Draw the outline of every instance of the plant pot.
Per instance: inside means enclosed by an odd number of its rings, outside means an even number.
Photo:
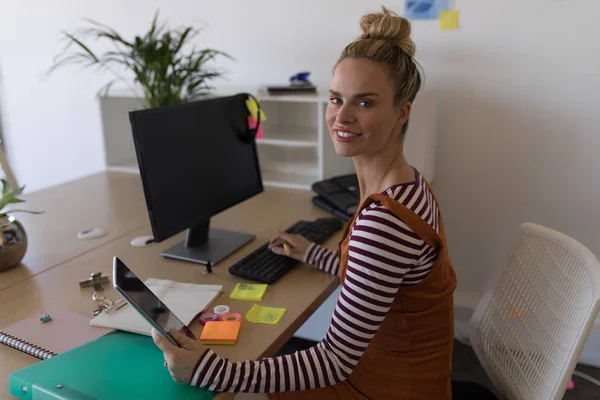
[[[20,264],[27,250],[27,236],[22,224],[13,217],[10,217],[0,220],[0,272],[14,268]]]

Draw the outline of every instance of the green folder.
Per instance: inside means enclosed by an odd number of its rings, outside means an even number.
[[[193,387],[185,383],[178,383],[173,380],[164,362],[162,351],[156,347],[151,337],[120,331],[116,331],[68,351],[12,373],[9,378],[9,392],[13,395],[26,400],[51,399],[99,400],[108,399],[188,399],[201,400],[214,398],[219,393]]]

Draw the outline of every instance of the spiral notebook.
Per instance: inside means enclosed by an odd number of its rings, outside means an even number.
[[[115,330],[101,327],[90,326],[90,317],[62,308],[53,308],[44,311],[51,317],[50,321],[44,323],[40,321],[40,315],[31,316],[5,328],[0,328],[0,343],[11,347],[40,359],[44,360],[96,339]]]

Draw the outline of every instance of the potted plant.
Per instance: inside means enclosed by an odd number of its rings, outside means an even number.
[[[13,191],[6,180],[2,178],[2,196],[0,199],[0,272],[13,268],[19,265],[25,254],[27,249],[27,237],[26,232],[22,225],[12,214],[18,212],[26,212],[34,214],[40,214],[43,212],[18,209],[4,210],[9,204],[20,203],[26,201],[17,197],[23,192],[25,185]]]
[[[165,30],[165,24],[158,25],[158,13],[156,13],[149,30],[145,34],[136,36],[128,41],[114,29],[90,19],[86,19],[92,26],[83,28],[74,33],[62,32],[67,42],[65,48],[56,56],[48,73],[60,67],[70,64],[92,67],[112,73],[115,77],[99,90],[106,94],[112,85],[119,81],[124,83],[136,94],[140,88],[143,95],[142,103],[148,108],[180,103],[196,99],[209,93],[213,87],[209,85],[210,81],[223,75],[223,71],[208,67],[208,63],[220,56],[231,58],[228,54],[211,48],[197,49],[193,46],[188,50],[189,43],[200,31],[190,26],[169,30]],[[102,40],[107,41],[112,50],[99,54],[93,51],[86,39]],[[133,73],[133,85],[119,74],[119,68]]]

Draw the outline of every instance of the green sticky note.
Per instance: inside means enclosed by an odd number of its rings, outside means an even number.
[[[257,118],[258,112],[258,107],[259,109],[257,102],[253,99],[247,99],[246,101],[246,105],[248,110],[254,119],[259,119]],[[260,117],[261,121],[265,121],[267,119],[265,114],[261,108],[260,113]]]
[[[440,11],[439,20],[440,30],[455,30],[459,28],[459,10],[456,9],[452,10],[448,10]]]
[[[274,325],[278,325],[286,310],[285,308],[266,307],[255,304],[248,312],[246,315],[246,319],[251,322],[258,323]]]
[[[236,300],[257,301],[261,301],[266,290],[268,286],[267,284],[254,284],[238,283],[230,295],[230,298]]]

